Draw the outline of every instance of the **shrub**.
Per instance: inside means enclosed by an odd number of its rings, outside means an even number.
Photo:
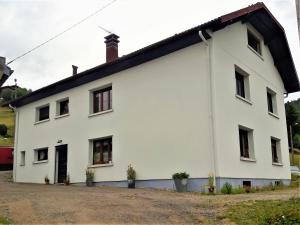
[[[127,179],[130,180],[135,180],[136,178],[136,172],[131,165],[129,165],[127,171]]]
[[[186,172],[182,172],[180,173],[176,173],[172,175],[172,178],[175,179],[188,179],[189,178],[189,174],[186,173]]]
[[[50,181],[47,175],[46,175],[44,179],[45,183],[45,184],[49,184],[50,182]]]
[[[240,194],[245,193],[245,189],[243,187],[239,186],[232,189],[232,191],[233,194]]]
[[[4,124],[0,124],[0,136],[6,136],[7,134],[7,130],[8,130],[6,125]]]
[[[232,185],[230,183],[226,182],[221,189],[221,193],[226,194],[232,194]]]
[[[87,168],[86,171],[86,181],[94,181],[94,170],[90,168]]]

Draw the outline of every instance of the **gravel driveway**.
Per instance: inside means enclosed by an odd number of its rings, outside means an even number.
[[[124,188],[100,187],[84,187],[55,185],[17,184],[9,182],[7,180],[11,173],[9,172],[0,172],[0,217],[10,218],[14,223],[31,224],[35,223],[54,224],[64,224],[68,223],[87,224],[197,224],[207,224],[209,220],[213,224],[230,224],[225,220],[221,220],[218,216],[229,205],[240,201],[266,199],[287,199],[298,194],[297,189],[253,194],[207,196],[193,193],[186,193],[182,194],[169,191],[146,189],[137,189],[131,190]]]

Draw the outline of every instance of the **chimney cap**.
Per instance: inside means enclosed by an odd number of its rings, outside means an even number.
[[[113,33],[105,37],[105,43],[114,42],[119,43],[119,36],[115,34],[113,34]]]

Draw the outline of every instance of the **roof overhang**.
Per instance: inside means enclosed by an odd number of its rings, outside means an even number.
[[[239,21],[249,23],[263,35],[265,43],[269,48],[276,66],[283,81],[285,89],[289,93],[300,91],[299,81],[287,40],[285,33],[283,28],[269,11],[263,3],[258,3],[243,9],[230,13],[208,22],[158,42],[134,52],[119,58],[111,62],[103,64],[52,84],[35,91],[25,96],[10,103],[14,106],[19,107],[49,96],[56,94],[113,74],[141,64],[154,59],[171,53],[202,41],[198,34],[199,29],[203,31],[205,38],[210,38],[209,34],[204,31],[208,29],[214,31],[220,30],[229,25]]]

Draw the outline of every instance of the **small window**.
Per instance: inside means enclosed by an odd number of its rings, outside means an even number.
[[[56,116],[66,115],[69,114],[69,99],[65,99],[63,100],[57,101],[57,105]]]
[[[271,137],[271,142],[272,158],[272,163],[281,163],[280,145],[280,141],[278,139],[272,138]]]
[[[268,87],[267,89],[267,100],[268,112],[275,114],[277,114],[277,110],[276,97],[276,93],[270,89]]]
[[[245,89],[244,80],[244,76],[240,74],[240,73],[236,71],[235,73],[236,81],[236,94],[244,98],[245,98]]]
[[[108,164],[112,162],[112,138],[104,138],[106,139],[93,140],[93,165],[100,164]]]
[[[112,88],[111,86],[104,89],[99,90],[95,91],[92,93],[93,97],[93,113],[96,113],[109,110],[112,109]]]
[[[251,48],[261,55],[261,44],[259,38],[256,37],[251,31],[247,30],[248,44]]]
[[[21,166],[25,166],[25,156],[26,152],[25,151],[21,151],[20,164]]]
[[[43,149],[39,149],[35,150],[35,161],[39,162],[40,161],[44,161],[48,160],[48,148],[41,148]]]
[[[49,119],[49,105],[45,106],[42,107],[38,108],[37,109],[37,120],[35,121],[41,121]]]
[[[239,127],[239,139],[240,155],[241,159],[254,159],[254,154],[253,135],[253,130],[240,126]]]
[[[251,181],[243,181],[243,188],[244,188],[246,192],[250,192],[251,190]]]

